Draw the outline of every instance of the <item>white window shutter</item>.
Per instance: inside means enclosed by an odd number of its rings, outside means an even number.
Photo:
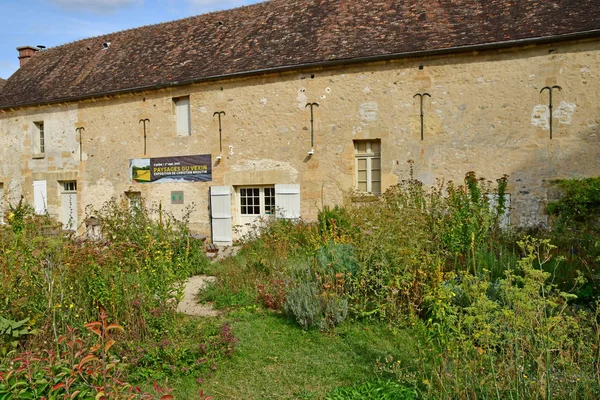
[[[277,218],[292,219],[300,218],[300,184],[275,184],[275,205]]]
[[[213,243],[217,244],[228,245],[232,244],[232,224],[231,201],[231,186],[213,186],[210,188],[211,204],[212,238]]]
[[[190,135],[190,102],[189,97],[183,97],[175,100],[176,112],[176,131],[177,135],[184,136]]]
[[[45,180],[39,180],[33,182],[34,200],[34,208],[36,214],[47,214],[47,184]]]

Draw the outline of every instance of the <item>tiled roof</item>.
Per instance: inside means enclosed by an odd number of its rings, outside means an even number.
[[[0,92],[4,86],[6,82],[6,79],[0,78]]]
[[[221,76],[324,62],[342,62],[363,58],[499,43],[588,32],[600,33],[600,0],[292,0],[274,0],[249,6],[192,17],[185,19],[108,34],[55,47],[38,53],[9,78],[0,96],[0,108],[59,101],[160,86],[173,85]],[[107,50],[101,45],[106,42],[111,42]]]

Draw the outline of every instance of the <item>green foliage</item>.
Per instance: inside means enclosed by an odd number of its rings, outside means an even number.
[[[415,390],[404,386],[396,382],[378,379],[379,380],[369,381],[351,386],[337,388],[327,393],[325,397],[326,400],[361,400],[365,399],[392,400],[417,400],[417,394]]]
[[[84,345],[84,338],[75,328],[69,328],[66,334],[59,338],[56,349],[33,352],[24,352],[0,363],[0,398],[4,400],[17,399],[113,399],[121,398],[136,399],[151,399],[155,397],[149,393],[145,393],[124,380],[124,366],[109,352],[116,342],[114,332],[124,329],[119,325],[108,323],[106,314],[101,311],[100,320],[86,324],[86,328],[95,335],[95,342],[89,345]],[[155,384],[155,390],[162,400],[170,399],[170,389]]]
[[[173,326],[176,303],[182,294],[182,282],[189,276],[206,270],[209,263],[203,253],[202,243],[192,238],[184,220],[178,220],[162,212],[161,208],[141,208],[132,213],[125,203],[110,201],[100,211],[88,210],[96,217],[102,232],[102,239],[96,240],[75,239],[48,228],[48,219],[25,219],[26,223],[18,233],[8,230],[0,230],[0,272],[3,278],[0,282],[0,299],[7,319],[18,320],[29,318],[31,326],[40,330],[40,340],[46,340],[50,334],[56,340],[67,326],[82,326],[84,322],[95,319],[99,308],[104,308],[121,324],[128,327],[127,333],[133,338],[159,337]]]
[[[14,233],[19,233],[25,229],[27,217],[34,216],[34,211],[33,207],[28,204],[23,202],[23,197],[22,195],[16,207],[9,203],[9,214],[7,219]]]
[[[354,246],[346,243],[339,243],[329,242],[318,248],[315,255],[319,269],[325,273],[335,274],[336,273],[345,273],[356,274],[358,267],[358,263],[356,259]]]
[[[17,347],[20,341],[33,333],[28,325],[29,319],[27,318],[20,321],[14,321],[0,316],[0,355],[4,355],[10,347],[13,349]]]
[[[598,218],[600,215],[600,177],[562,180],[558,181],[558,185],[563,192],[562,199],[547,204],[547,212],[557,218],[556,225],[558,229],[586,228],[595,230],[599,230]]]
[[[576,296],[561,291],[552,283],[550,274],[544,271],[543,265],[549,261],[553,248],[547,240],[527,238],[519,243],[525,255],[519,262],[516,270],[508,269],[504,278],[495,283],[484,277],[461,275],[453,285],[441,285],[427,297],[428,318],[418,324],[421,340],[421,356],[420,367],[422,382],[414,381],[428,396],[435,397],[442,395],[449,398],[533,398],[537,396],[561,398],[597,398],[600,393],[594,355],[599,343],[593,333],[598,329],[596,316],[586,311],[575,312],[568,307],[568,302]],[[399,379],[408,380],[408,376],[398,371]],[[462,295],[456,297],[457,287]]]

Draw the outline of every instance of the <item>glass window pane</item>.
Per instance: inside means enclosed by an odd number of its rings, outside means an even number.
[[[365,141],[359,141],[355,142],[355,148],[357,153],[366,153],[367,147],[367,142]]]
[[[243,214],[247,214],[247,208],[246,206],[242,206],[241,209],[241,213]]]
[[[372,169],[377,170],[379,170],[381,168],[380,163],[381,163],[380,158],[373,157],[371,161]]]
[[[358,181],[361,182],[366,182],[367,178],[367,171],[358,171]]]
[[[367,183],[365,182],[359,182],[358,185],[358,190],[364,192],[368,191],[367,190]]]
[[[372,181],[372,192],[377,194],[381,193],[381,182]]]
[[[259,213],[260,215],[260,208],[259,206],[255,206],[254,209],[254,214],[258,215]]]
[[[377,141],[371,141],[371,152],[374,153],[380,153],[381,151],[381,144],[379,140],[375,140]]]
[[[380,181],[381,179],[381,171],[379,170],[372,170],[371,175],[372,182],[373,181]]]
[[[258,197],[260,193],[260,189],[258,188],[254,188],[252,190],[253,192],[253,196]]]
[[[358,165],[358,169],[361,170],[366,170],[367,168],[367,160],[363,158],[364,159],[357,159]]]

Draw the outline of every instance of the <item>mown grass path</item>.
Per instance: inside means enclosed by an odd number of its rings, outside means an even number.
[[[292,321],[277,313],[251,310],[233,312],[225,318],[233,323],[234,334],[240,340],[233,357],[220,363],[212,377],[205,379],[201,386],[205,393],[213,396],[215,400],[224,399],[322,399],[327,391],[337,387],[376,378],[378,374],[376,366],[377,359],[383,361],[388,355],[409,361],[415,354],[412,338],[409,331],[401,331],[395,334],[384,326],[350,322],[338,327],[334,333],[326,334],[315,331],[303,331]],[[193,377],[170,382],[176,389],[176,397],[182,399],[197,399],[198,386]]]

